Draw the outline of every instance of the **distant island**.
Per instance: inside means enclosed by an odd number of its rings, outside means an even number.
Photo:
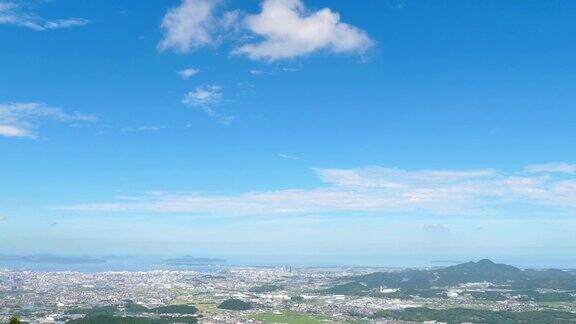
[[[169,265],[208,265],[221,264],[226,262],[226,260],[222,259],[215,258],[211,258],[195,257],[187,255],[180,258],[174,258],[165,260],[165,263]]]
[[[35,255],[24,256],[4,255],[0,255],[0,261],[11,262],[23,262],[34,263],[57,264],[84,264],[103,263],[107,261],[105,259],[92,257],[82,256],[77,257],[75,256],[63,256],[48,254],[33,254]]]

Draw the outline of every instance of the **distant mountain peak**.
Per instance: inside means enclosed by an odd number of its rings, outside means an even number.
[[[375,290],[381,287],[407,289],[429,289],[435,287],[441,287],[454,286],[465,283],[487,282],[522,289],[534,289],[538,288],[576,290],[576,276],[569,272],[560,270],[522,270],[514,266],[501,263],[496,263],[488,259],[482,259],[476,262],[472,261],[451,266],[426,270],[407,270],[396,272],[377,272],[346,278],[354,281],[339,285],[325,291],[343,294],[364,294],[369,289]],[[367,287],[359,286],[363,282]]]

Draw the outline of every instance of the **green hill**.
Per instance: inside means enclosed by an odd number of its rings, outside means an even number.
[[[342,295],[365,295],[369,293],[370,289],[366,285],[356,282],[349,282],[326,289],[320,292],[327,294]]]
[[[237,299],[228,299],[224,301],[218,306],[219,309],[232,310],[240,310],[240,311],[252,309],[252,305],[250,303]]]
[[[440,269],[434,272],[439,277],[435,282],[440,285],[453,285],[461,283],[474,282],[481,282],[504,283],[522,281],[527,279],[527,275],[521,270],[513,266],[502,264],[498,264],[486,259],[475,262],[469,262]]]
[[[250,288],[249,291],[255,293],[267,293],[272,292],[279,291],[284,289],[284,287],[276,285],[261,285],[263,286],[258,286]]]
[[[504,285],[516,290],[531,290],[545,288],[563,290],[576,290],[576,276],[571,273],[560,270],[522,270],[510,265],[496,263],[486,259],[476,262],[469,262],[439,269],[427,270],[411,270],[391,272],[378,272],[357,276],[342,278],[341,283],[322,292],[336,294],[361,295],[377,292],[379,287],[394,288],[399,288],[404,291],[429,289],[435,287],[454,286],[460,284],[474,282],[488,282],[500,285]]]

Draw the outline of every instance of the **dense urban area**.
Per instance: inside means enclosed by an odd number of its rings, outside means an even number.
[[[401,323],[430,321],[453,323],[570,323],[576,321],[576,274],[566,270],[524,270],[486,260],[439,268],[411,269],[324,268],[260,267],[226,267],[209,272],[185,271],[112,271],[91,273],[52,271],[0,270],[0,323],[7,323],[14,315],[23,323],[289,323]]]

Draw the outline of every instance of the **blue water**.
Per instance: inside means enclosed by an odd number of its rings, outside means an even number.
[[[95,263],[60,263],[38,262],[12,261],[4,261],[0,260],[0,269],[39,271],[71,271],[88,273],[110,271],[151,271],[155,270],[194,271],[207,273],[230,269],[230,266],[224,265],[207,265],[203,264],[195,265],[180,265],[176,266],[165,264],[158,260],[142,259],[132,259],[128,260],[118,260]]]

